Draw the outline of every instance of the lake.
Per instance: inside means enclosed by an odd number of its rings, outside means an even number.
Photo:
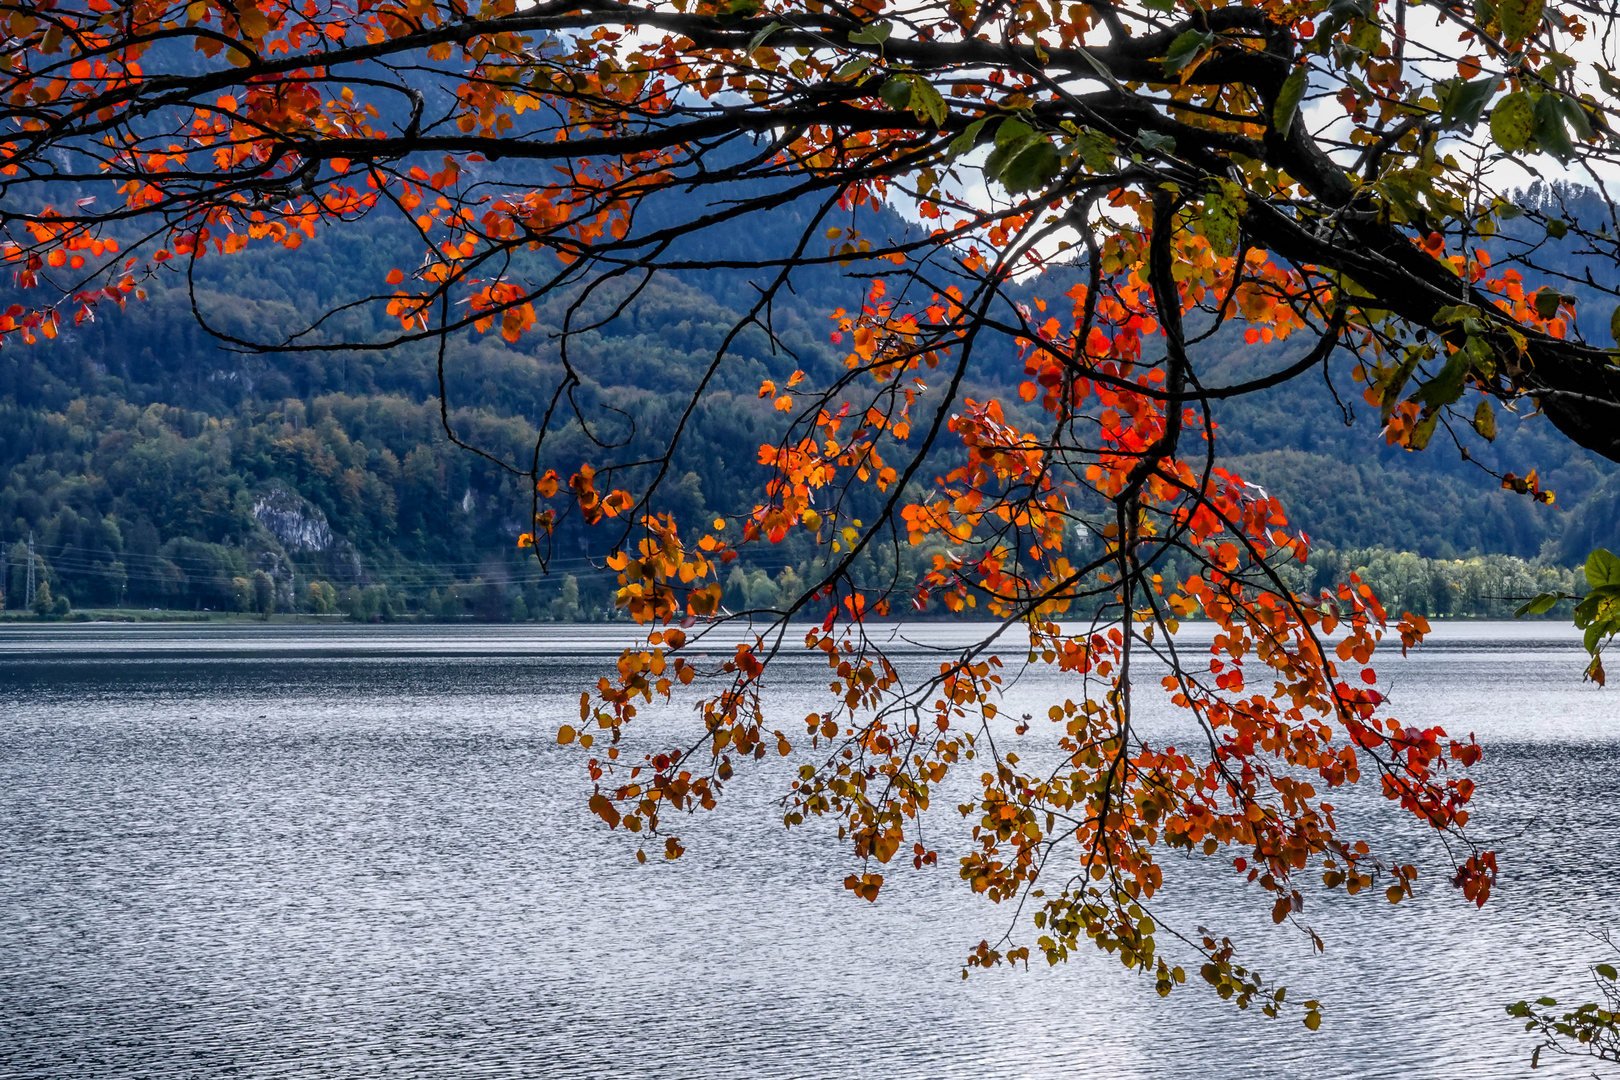
[[[1472,829],[1494,840],[1504,872],[1493,900],[1478,911],[1445,883],[1444,852],[1370,793],[1335,800],[1360,834],[1421,869],[1418,898],[1393,907],[1379,896],[1307,895],[1306,917],[1328,946],[1315,957],[1299,932],[1270,925],[1268,903],[1220,864],[1170,860],[1161,908],[1177,926],[1228,932],[1260,971],[1324,1005],[1322,1030],[1235,1010],[1198,984],[1161,1001],[1148,981],[1092,950],[1061,966],[960,974],[968,949],[1003,932],[1011,913],[967,892],[946,854],[936,869],[893,869],[876,905],[853,899],[840,885],[854,862],[825,827],[783,831],[775,801],[787,788],[792,760],[741,773],[718,812],[672,823],[689,851],[679,862],[636,864],[632,837],[610,832],[584,809],[590,788],[578,747],[558,747],[554,734],[627,637],[625,628],[560,626],[11,626],[0,628],[0,1077],[695,1077],[1477,1078],[1527,1076],[1532,1041],[1502,1007],[1527,995],[1587,995],[1586,964],[1604,958],[1590,931],[1620,927],[1620,692],[1581,683],[1584,653],[1564,625],[1446,624],[1412,658],[1380,660],[1396,715],[1484,743]],[[826,667],[794,658],[775,676],[768,704],[788,732],[825,691]],[[1052,674],[1035,670],[1009,690],[1005,711],[1034,710],[1076,692]],[[639,739],[692,727],[689,711],[651,710]],[[943,852],[959,849],[963,826],[954,813],[935,815]],[[936,645],[964,639],[962,626],[915,629]],[[1590,1075],[1576,1063],[1549,1061],[1535,1075]],[[1161,708],[1143,719],[1171,733],[1179,720]],[[917,670],[934,661],[905,645]]]

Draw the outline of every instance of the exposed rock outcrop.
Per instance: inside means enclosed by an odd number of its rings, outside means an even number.
[[[284,486],[276,485],[266,490],[256,498],[253,509],[254,516],[280,543],[289,553],[323,552],[333,547],[335,538],[324,513],[302,496]]]

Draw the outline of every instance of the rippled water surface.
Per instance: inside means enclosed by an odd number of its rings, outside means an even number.
[[[1474,826],[1496,840],[1505,872],[1496,898],[1478,912],[1442,884],[1443,851],[1372,798],[1341,798],[1349,824],[1422,868],[1419,899],[1393,908],[1378,898],[1310,898],[1306,913],[1328,948],[1314,957],[1298,932],[1271,927],[1264,901],[1217,866],[1174,863],[1160,912],[1171,924],[1229,932],[1263,971],[1327,1007],[1321,1031],[1240,1012],[1195,989],[1164,1001],[1103,954],[1083,954],[1062,968],[959,976],[968,947],[1003,930],[1010,913],[966,893],[951,868],[895,872],[876,906],[853,900],[841,887],[849,856],[824,829],[783,832],[773,810],[792,763],[776,763],[735,783],[720,811],[682,826],[687,858],[637,866],[632,842],[588,816],[581,756],[554,736],[626,634],[602,628],[271,628],[67,627],[0,630],[0,1077],[1133,1077],[1467,1078],[1526,1076],[1530,1044],[1501,1006],[1526,995],[1579,993],[1594,928],[1620,927],[1620,692],[1581,685],[1578,641],[1558,626],[1446,626],[1416,655],[1382,662],[1402,718],[1477,734],[1487,747]],[[785,729],[813,708],[826,670],[801,661],[783,666],[769,704]],[[1009,691],[1009,710],[1035,709],[1076,691],[1033,672]],[[648,716],[645,730],[670,735],[692,723],[680,709]],[[957,848],[952,815],[936,816],[944,850]],[[1178,720],[1162,713],[1149,721],[1172,739]],[[1555,1061],[1535,1075],[1586,1075]]]

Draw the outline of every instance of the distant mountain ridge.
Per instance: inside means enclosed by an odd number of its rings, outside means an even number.
[[[258,573],[270,577],[278,606],[309,605],[311,583],[368,595],[384,612],[395,608],[493,617],[609,610],[611,577],[586,564],[578,532],[561,534],[556,574],[543,581],[513,547],[529,503],[510,475],[448,444],[439,426],[435,354],[418,344],[383,352],[250,354],[228,351],[193,322],[186,292],[172,283],[148,299],[35,346],[0,349],[0,543],[11,565],[0,578],[16,607],[18,547],[32,534],[43,574],[76,604],[238,608]],[[1219,408],[1224,464],[1283,498],[1294,522],[1320,541],[1342,548],[1388,548],[1443,558],[1492,553],[1569,562],[1618,537],[1620,485],[1615,465],[1574,448],[1545,422],[1505,414],[1494,446],[1465,433],[1475,459],[1523,474],[1534,467],[1559,500],[1549,509],[1506,491],[1440,439],[1421,455],[1386,446],[1343,357],[1324,375],[1310,376]],[[577,395],[601,434],[655,445],[667,433],[701,370],[754,294],[746,271],[717,271],[656,280],[621,318],[574,341],[574,359],[585,380]],[[815,377],[841,369],[828,337],[832,309],[859,304],[864,279],[860,266],[807,273],[772,318],[793,355],[774,354],[761,333],[744,333],[714,380],[677,459],[662,505],[687,518],[751,506],[761,472],[741,448],[764,442],[779,418],[756,394],[760,381],[803,367]],[[376,291],[411,249],[400,227],[379,221],[321,235],[294,253],[255,250],[199,263],[198,300],[211,319],[238,337],[270,339],[355,290]],[[452,421],[461,435],[514,461],[527,454],[560,369],[546,334],[536,333],[514,348],[496,336],[462,335],[452,343],[447,383]],[[686,258],[719,260],[740,243],[771,251],[799,235],[807,211],[789,203],[754,234],[693,236]],[[1297,354],[1298,342],[1257,349],[1224,332],[1201,346],[1205,372],[1234,379]],[[1007,347],[983,356],[971,392],[1015,401],[1021,371]],[[770,566],[744,566],[744,584],[788,572],[810,555],[789,543]],[[549,450],[561,464],[591,456],[579,432],[557,432]],[[333,331],[362,337],[382,329],[360,311],[339,317]],[[865,228],[895,232],[908,226],[895,215],[873,215]],[[592,314],[605,314],[622,294],[611,290],[593,301]],[[540,312],[547,327],[562,320],[560,301]]]

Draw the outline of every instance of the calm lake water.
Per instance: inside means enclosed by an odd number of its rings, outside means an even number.
[[[968,948],[1003,931],[1010,913],[966,892],[951,866],[894,872],[877,905],[854,900],[840,887],[850,856],[824,828],[783,831],[774,809],[792,763],[776,763],[735,783],[722,810],[680,825],[687,858],[638,866],[633,842],[588,815],[582,756],[554,738],[626,633],[591,627],[65,627],[0,629],[0,1077],[707,1077],[1466,1078],[1527,1076],[1531,1043],[1502,1005],[1525,996],[1582,994],[1586,964],[1601,957],[1589,930],[1620,927],[1620,691],[1581,684],[1583,656],[1571,631],[1552,624],[1443,626],[1419,653],[1381,662],[1400,716],[1478,735],[1487,748],[1473,827],[1496,840],[1504,873],[1495,899],[1478,912],[1446,886],[1437,845],[1370,796],[1336,800],[1365,835],[1421,867],[1419,899],[1393,908],[1380,898],[1309,897],[1306,915],[1328,946],[1314,957],[1297,931],[1270,926],[1267,903],[1218,865],[1176,863],[1161,909],[1174,924],[1229,932],[1262,971],[1326,1007],[1321,1031],[1236,1010],[1193,986],[1164,1000],[1102,953],[1084,953],[1063,967],[959,975]],[[812,708],[826,668],[797,660],[778,673],[770,705],[787,731]],[[1036,672],[1010,690],[1007,711],[1035,710],[1076,691]],[[649,714],[645,731],[667,735],[692,726],[687,711]],[[948,852],[960,819],[942,814],[936,827]],[[1556,1060],[1535,1075],[1588,1075]],[[961,628],[931,628],[927,638],[946,644]],[[1173,737],[1175,718],[1150,717]]]

